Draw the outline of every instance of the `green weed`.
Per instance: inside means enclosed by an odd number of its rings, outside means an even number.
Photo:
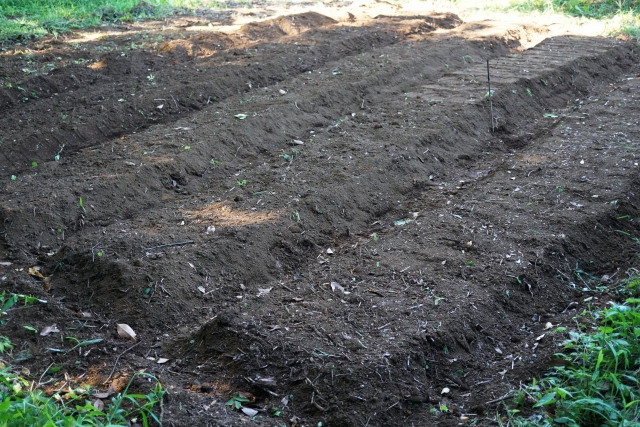
[[[515,413],[508,414],[512,425],[531,426],[565,425],[569,427],[590,426],[625,426],[638,425],[640,418],[640,383],[638,376],[640,365],[640,299],[630,298],[623,304],[611,303],[611,307],[587,313],[588,317],[580,320],[593,323],[595,332],[587,333],[584,326],[577,322],[577,330],[569,332],[569,337],[564,343],[563,352],[557,355],[566,362],[566,366],[558,366],[537,384],[526,388],[525,394],[535,400],[532,409],[540,411],[526,420],[515,417]],[[516,393],[517,404],[521,406],[525,403]],[[640,277],[635,276],[628,283],[635,283]]]
[[[89,388],[79,388],[65,395],[70,400],[64,400],[57,392],[53,397],[48,397],[38,390],[31,390],[29,381],[22,377],[13,373],[10,367],[0,369],[0,424],[4,427],[35,426],[71,426],[76,427],[95,426],[103,427],[123,425],[130,425],[130,419],[135,418],[145,427],[155,424],[160,425],[160,420],[153,412],[153,408],[161,401],[165,392],[156,377],[145,373],[135,373],[124,391],[111,398],[111,402],[105,403],[104,410],[100,410],[89,401]],[[130,393],[129,389],[133,381],[137,376],[149,377],[155,381],[155,385],[146,395]],[[123,409],[125,401],[129,409]]]
[[[98,26],[105,23],[114,24],[152,18],[156,19],[171,15],[176,12],[190,13],[199,8],[219,9],[226,6],[217,0],[99,0],[2,0],[0,10],[0,40],[17,40],[52,35],[56,36],[77,29]]]

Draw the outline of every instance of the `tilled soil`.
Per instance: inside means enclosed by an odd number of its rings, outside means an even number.
[[[246,25],[234,32],[124,28],[108,36],[44,41],[10,46],[2,53],[0,107],[2,288],[48,301],[10,311],[2,330],[17,346],[7,360],[57,389],[76,383],[119,390],[133,372],[143,369],[158,376],[169,392],[162,414],[165,426],[243,425],[249,417],[224,405],[235,392],[249,393],[257,425],[353,426],[458,425],[461,415],[489,426],[505,393],[543,374],[563,337],[544,325],[572,327],[572,318],[586,305],[615,298],[607,290],[638,261],[638,173],[640,72],[636,44],[610,38],[545,37],[547,28],[487,21],[466,23],[448,12],[407,15],[397,11],[371,19],[351,16],[341,21],[313,12],[279,16]],[[48,349],[72,347],[67,336],[104,341],[64,355]],[[118,322],[132,326],[141,342],[133,348],[115,333]],[[63,332],[42,337],[22,328],[27,324],[40,330],[55,323]],[[34,265],[51,281],[27,275]],[[52,375],[41,375],[51,363],[63,368]],[[491,68],[491,104],[487,87],[487,59]]]

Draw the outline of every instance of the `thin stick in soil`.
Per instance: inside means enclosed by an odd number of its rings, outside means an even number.
[[[108,382],[111,378],[115,371],[120,358],[123,355],[143,342],[141,341],[137,342],[137,343],[126,349],[117,357],[112,370],[110,374],[107,378],[103,383],[103,384],[107,384]]]
[[[168,247],[181,246],[191,244],[195,244],[195,242],[193,241],[183,241],[185,242],[180,242],[155,246],[146,248],[143,248],[142,251],[146,251],[161,248]]]
[[[494,121],[492,105],[492,96],[491,89],[490,74],[489,59],[487,59],[487,66],[488,86],[488,93],[490,104],[491,125],[492,133],[495,133]]]

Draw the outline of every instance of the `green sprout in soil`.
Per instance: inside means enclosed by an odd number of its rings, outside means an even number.
[[[13,349],[13,346],[9,338],[5,336],[0,336],[0,354],[6,353],[5,352],[5,351]]]
[[[86,213],[86,210],[84,206],[82,197],[79,197],[79,203],[78,201],[79,207],[84,211],[82,212]]]
[[[239,410],[242,406],[243,403],[247,403],[250,402],[250,399],[239,395],[238,393],[234,393],[233,397],[225,404]]]
[[[239,187],[243,187],[246,186],[247,182],[246,178],[245,180],[237,181],[236,185]]]

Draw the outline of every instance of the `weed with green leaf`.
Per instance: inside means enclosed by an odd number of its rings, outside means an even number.
[[[576,318],[577,330],[569,331],[569,337],[564,343],[563,352],[557,355],[563,362],[538,383],[526,388],[523,393],[535,401],[531,408],[537,413],[526,419],[516,416],[517,410],[509,409],[510,425],[533,426],[565,425],[569,427],[590,426],[631,426],[640,424],[640,381],[637,376],[640,371],[640,299],[630,298],[623,304],[612,303],[607,309],[583,312],[580,320]],[[524,396],[517,393],[515,404],[525,405]],[[584,332],[588,329],[578,321],[591,323],[595,332]],[[639,275],[626,282],[634,288]]]

